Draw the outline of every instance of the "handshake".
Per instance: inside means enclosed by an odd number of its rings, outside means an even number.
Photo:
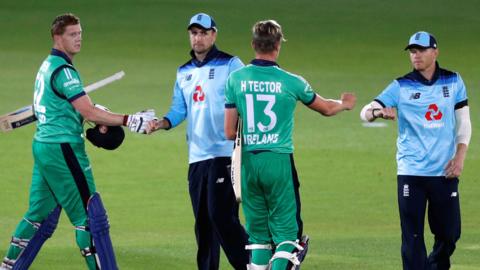
[[[146,134],[147,133],[147,129],[149,122],[153,121],[157,121],[159,119],[155,116],[155,112],[152,108],[147,110],[141,111],[131,115],[125,115],[124,120],[124,126],[128,127],[130,131],[142,134]]]

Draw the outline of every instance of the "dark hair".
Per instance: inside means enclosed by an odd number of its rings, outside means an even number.
[[[266,20],[264,21],[260,21],[255,24],[252,29],[253,35],[252,41],[255,51],[263,53],[271,52],[275,50],[277,45],[281,41],[287,41],[283,37],[282,29],[280,25],[274,20]]]
[[[68,13],[57,16],[52,23],[51,28],[51,36],[58,35],[62,35],[65,31],[65,29],[67,26],[80,24],[80,20],[78,17],[71,13]]]

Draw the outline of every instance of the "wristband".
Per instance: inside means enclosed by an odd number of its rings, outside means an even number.
[[[373,119],[378,118],[375,114],[375,111],[379,111],[382,109],[375,108],[373,109],[372,110],[372,117],[375,118]]]
[[[127,122],[128,122],[129,115],[124,115],[123,120],[123,126],[127,126]]]

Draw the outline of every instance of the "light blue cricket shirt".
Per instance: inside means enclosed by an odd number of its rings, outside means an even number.
[[[192,51],[191,53],[192,59],[178,68],[171,106],[169,111],[164,117],[170,124],[171,128],[176,127],[186,119],[188,123],[187,130],[187,140],[189,156],[189,163],[192,163],[217,157],[230,157],[233,150],[233,141],[227,140],[224,133],[225,85],[229,74],[244,66],[239,58],[220,51],[214,46],[209,52],[203,62],[196,60]]]
[[[436,70],[431,81],[426,80],[418,71],[411,72],[393,81],[375,100],[385,107],[393,107],[397,108],[398,117],[397,162],[398,167],[397,174],[402,175],[425,176],[444,176],[446,163],[454,156],[456,149],[456,127],[455,110],[468,105],[466,89],[463,81],[459,74],[443,69],[436,62]]]

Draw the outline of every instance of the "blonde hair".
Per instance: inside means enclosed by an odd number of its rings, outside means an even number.
[[[252,29],[253,36],[252,41],[255,51],[263,53],[268,53],[273,51],[276,49],[277,45],[280,41],[286,41],[283,35],[281,26],[274,20],[263,20],[265,21],[260,21],[255,24]]]

